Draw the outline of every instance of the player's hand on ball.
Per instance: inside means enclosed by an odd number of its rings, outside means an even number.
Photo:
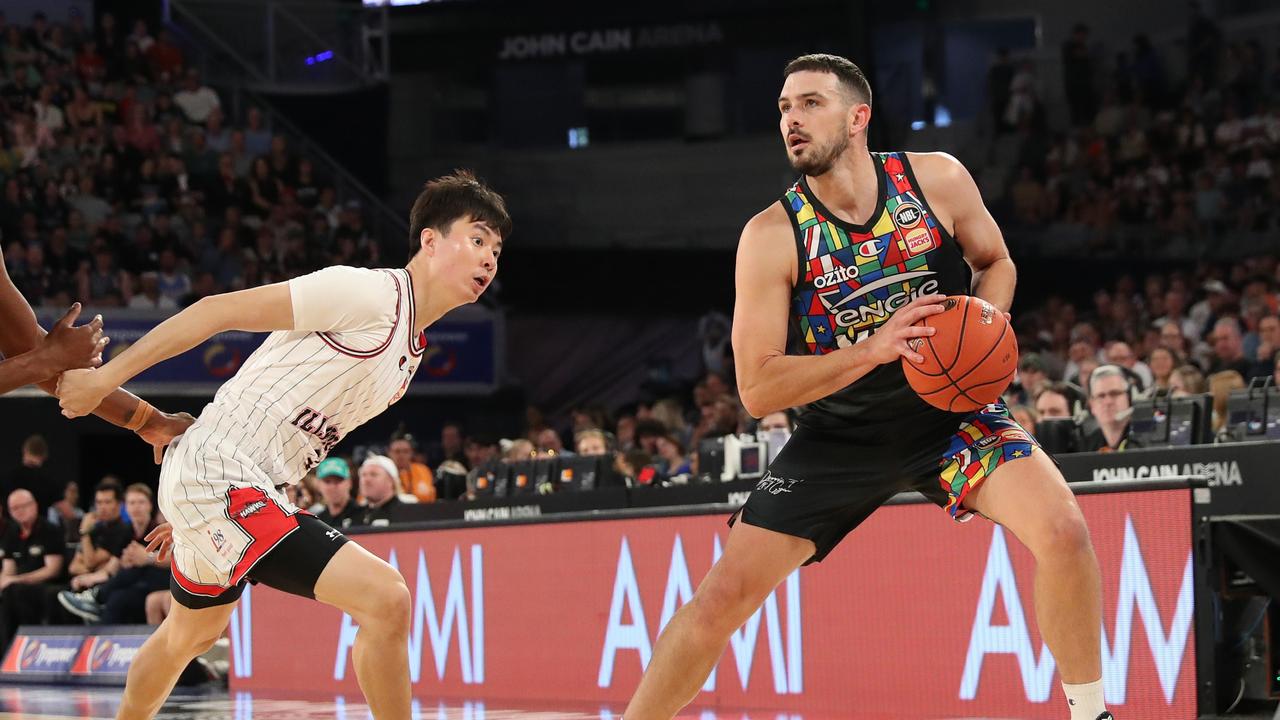
[[[113,387],[103,387],[101,372],[95,369],[79,369],[65,371],[58,380],[57,391],[63,415],[69,418],[84,416],[95,410]]]
[[[74,303],[43,339],[41,350],[46,354],[51,365],[59,372],[76,368],[92,368],[102,364],[102,354],[109,340],[102,332],[103,321],[101,316],[95,316],[90,322],[77,327],[73,325],[81,312],[80,303]]]
[[[884,364],[895,361],[904,356],[908,361],[918,363],[925,359],[911,347],[910,341],[916,338],[932,336],[936,328],[916,325],[920,320],[943,312],[946,308],[940,303],[947,297],[940,293],[921,296],[896,310],[890,318],[866,342],[872,360],[878,364]]]

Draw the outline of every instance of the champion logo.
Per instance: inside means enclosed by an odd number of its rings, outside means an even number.
[[[257,512],[266,507],[267,503],[261,499],[248,505],[237,513],[238,518],[243,519]]]

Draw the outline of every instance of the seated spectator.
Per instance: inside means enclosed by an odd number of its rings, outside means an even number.
[[[424,504],[436,501],[436,493],[433,474],[426,465],[414,460],[416,449],[412,436],[401,435],[392,439],[388,449],[389,455],[397,467],[400,492],[411,494]]]
[[[785,445],[794,431],[795,425],[791,415],[786,411],[778,411],[769,414],[760,419],[757,428],[759,437],[766,442],[768,451],[768,462],[771,463]]]
[[[105,582],[78,592],[68,590],[58,593],[58,600],[64,609],[90,623],[119,624],[141,623],[146,621],[146,598],[152,593],[166,589],[169,585],[169,559],[160,560],[146,550],[146,537],[158,524],[160,519],[155,508],[153,492],[146,484],[134,483],[125,490],[125,500],[131,536],[118,556],[111,559],[105,569],[109,577]]]
[[[122,552],[133,536],[132,530],[121,518],[122,487],[115,478],[109,476],[96,485],[94,511],[85,515],[80,526],[80,543],[70,565],[71,589],[77,591],[84,590],[109,580],[108,565]]]
[[[669,479],[689,475],[691,471],[691,463],[686,454],[684,446],[674,434],[669,432],[658,438],[657,442],[659,465],[663,476]]]
[[[1170,394],[1173,398],[1202,394],[1208,391],[1203,374],[1195,365],[1183,364],[1176,368],[1171,375],[1169,384]]]
[[[1010,388],[1009,392],[1014,402],[1023,404],[1033,402],[1044,385],[1049,380],[1047,370],[1044,361],[1038,353],[1024,353],[1019,359],[1017,375],[1015,382]]]
[[[48,512],[49,523],[58,525],[62,528],[67,545],[77,544],[79,540],[79,527],[85,513],[79,506],[80,494],[78,482],[71,480],[64,485],[63,498],[52,505]]]
[[[616,456],[614,468],[627,482],[627,486],[644,485],[651,485],[657,478],[657,471],[652,465],[654,457],[649,453],[640,449],[634,449],[625,453],[620,453]]]
[[[48,586],[63,573],[63,542],[61,530],[50,524],[41,516],[35,497],[27,489],[16,489],[7,497],[7,508],[11,522],[0,541],[0,555],[3,559],[0,569],[0,648],[6,648],[19,625],[45,622],[45,596]]]
[[[1094,370],[1089,378],[1089,408],[1097,427],[1084,435],[1081,451],[1122,451],[1136,446],[1129,438],[1132,391],[1131,382],[1122,369],[1115,365],[1103,365]]]
[[[1148,365],[1151,371],[1153,379],[1152,388],[1157,391],[1169,391],[1174,370],[1184,362],[1170,347],[1158,346],[1151,350],[1148,359]]]
[[[1039,416],[1034,407],[1022,404],[1014,404],[1009,407],[1010,414],[1016,422],[1024,428],[1033,431],[1036,425],[1039,420]]]
[[[1125,368],[1140,379],[1140,386],[1135,388],[1139,393],[1148,389],[1153,382],[1152,371],[1145,363],[1138,359],[1131,346],[1123,341],[1115,341],[1107,345],[1105,352],[1108,363]]]
[[[1044,386],[1035,400],[1034,409],[1040,419],[1071,418],[1075,414],[1072,407],[1072,392],[1065,383],[1050,382]]]
[[[319,490],[324,507],[317,515],[319,519],[334,528],[344,529],[358,523],[364,512],[364,507],[353,498],[350,467],[346,460],[338,457],[330,457],[321,462],[315,471],[319,484]]]
[[[1224,317],[1215,322],[1211,339],[1213,354],[1209,368],[1210,373],[1233,371],[1239,374],[1242,378],[1248,377],[1252,370],[1252,363],[1244,355],[1241,331],[1237,320],[1233,317]]]
[[[536,457],[537,453],[535,445],[529,440],[525,438],[517,438],[510,441],[503,440],[501,444],[506,447],[501,459],[510,462],[515,462],[532,459]]]
[[[216,92],[208,86],[201,83],[199,73],[195,68],[191,68],[186,71],[183,83],[183,89],[174,94],[173,101],[183,113],[188,123],[195,125],[204,125],[212,113],[221,107],[219,98]]]
[[[466,438],[464,449],[466,463],[467,467],[472,469],[488,462],[499,458],[501,454],[499,444],[489,435],[476,435]]]
[[[366,504],[359,521],[355,524],[380,527],[389,525],[392,521],[391,514],[403,504],[397,495],[398,471],[393,461],[388,457],[381,455],[369,455],[361,465],[359,470],[360,490]]]
[[[597,429],[587,429],[577,433],[575,437],[575,447],[577,455],[588,456],[596,456],[609,454],[609,443],[604,431]]]
[[[26,489],[36,497],[43,515],[55,501],[50,492],[53,488],[54,481],[44,466],[48,458],[49,452],[47,443],[42,435],[32,434],[24,440],[21,451],[21,463],[6,474],[0,487],[0,491],[6,499],[15,489]]]
[[[1247,387],[1244,378],[1240,373],[1233,370],[1225,370],[1210,374],[1207,380],[1208,389],[1213,399],[1213,430],[1216,435],[1226,430],[1228,399],[1232,391]]]
[[[461,424],[454,422],[446,422],[441,428],[439,442],[430,444],[427,449],[427,463],[429,467],[438,468],[443,462],[451,460],[467,465],[468,458],[465,448],[464,435]]]

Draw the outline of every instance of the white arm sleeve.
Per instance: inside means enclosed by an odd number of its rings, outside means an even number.
[[[390,273],[384,271],[343,266],[332,266],[288,281],[291,295],[294,330],[346,333],[355,333],[389,328],[396,319],[398,293],[396,284]]]

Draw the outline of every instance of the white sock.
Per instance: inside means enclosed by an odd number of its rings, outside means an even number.
[[[1070,707],[1070,720],[1096,720],[1106,709],[1104,701],[1102,679],[1090,683],[1080,684],[1073,684],[1061,683]]]

